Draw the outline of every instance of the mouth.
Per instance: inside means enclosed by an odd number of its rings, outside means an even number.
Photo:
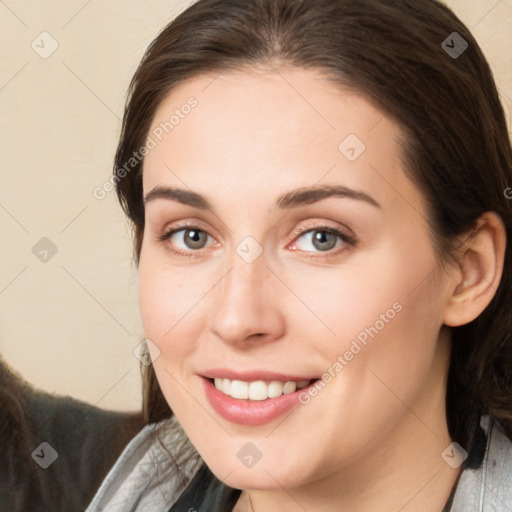
[[[284,377],[282,380],[272,379],[243,380],[234,378],[202,376],[202,381],[207,400],[215,411],[223,418],[233,423],[254,426],[266,424],[276,419],[300,404],[299,396],[317,383],[319,379],[308,379],[292,380]]]

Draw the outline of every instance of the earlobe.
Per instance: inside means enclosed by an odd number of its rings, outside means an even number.
[[[502,276],[506,245],[506,233],[504,225],[500,217],[494,212],[486,212],[478,220],[475,228],[471,235],[463,245],[457,273],[457,281],[448,300],[444,316],[444,324],[453,327],[464,325],[476,319],[488,305],[496,293]]]

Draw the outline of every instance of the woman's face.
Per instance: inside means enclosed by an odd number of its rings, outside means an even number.
[[[145,159],[143,177],[146,217],[139,272],[140,305],[145,333],[153,346],[154,368],[165,397],[197,450],[217,476],[233,487],[266,489],[300,486],[380,460],[398,450],[397,440],[410,434],[419,445],[445,428],[444,399],[448,343],[439,333],[450,284],[438,270],[421,194],[405,175],[397,125],[360,95],[340,88],[313,71],[288,68],[275,73],[254,71],[196,77],[173,89],[157,111],[149,134],[152,148]]]

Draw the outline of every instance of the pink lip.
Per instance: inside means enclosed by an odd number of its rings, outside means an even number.
[[[281,395],[280,397],[272,398],[262,401],[256,401],[239,399],[235,399],[227,395],[216,389],[213,383],[207,378],[202,378],[207,399],[215,411],[221,416],[227,420],[237,424],[257,426],[269,423],[299,404],[299,394],[307,390],[309,386],[293,393]],[[281,378],[277,378],[275,373],[269,379],[267,374],[261,371],[256,379],[244,377],[243,379],[238,376],[239,380],[285,380]],[[289,378],[287,380],[310,380],[301,378]],[[224,371],[222,375],[227,375]]]

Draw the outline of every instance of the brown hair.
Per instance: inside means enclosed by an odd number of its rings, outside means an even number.
[[[442,262],[453,254],[455,240],[473,227],[477,218],[486,211],[495,211],[505,222],[507,237],[504,275],[493,300],[483,313],[470,324],[452,329],[452,351],[447,394],[447,416],[451,436],[464,446],[471,442],[477,419],[481,413],[490,413],[511,433],[512,425],[512,271],[512,205],[504,196],[504,191],[512,182],[512,153],[504,113],[490,69],[477,43],[463,23],[446,7],[434,0],[199,0],[164,28],[148,49],[131,82],[114,169],[119,199],[134,228],[136,262],[140,252],[144,227],[142,176],[143,160],[121,180],[116,173],[145,142],[157,107],[176,84],[203,73],[259,66],[288,65],[321,70],[338,84],[356,88],[400,124],[404,137],[403,150],[407,171],[427,200],[434,244]],[[148,367],[145,377],[144,407],[147,421],[153,422],[172,414],[158,386],[153,369]],[[449,54],[443,40],[453,47],[454,31],[468,43],[467,49],[459,56]]]

